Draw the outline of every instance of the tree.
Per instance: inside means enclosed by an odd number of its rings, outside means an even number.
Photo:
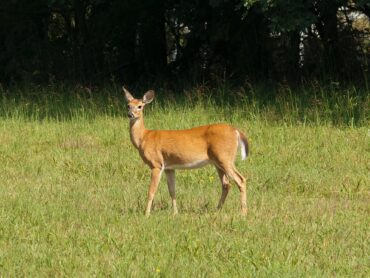
[[[369,32],[365,29],[353,28],[354,19],[360,14],[369,21],[369,2],[364,0],[351,1],[345,0],[194,0],[72,0],[13,0],[3,2],[0,7],[0,82],[26,81],[39,82],[66,81],[87,83],[92,82],[104,82],[113,78],[125,83],[146,80],[164,79],[221,80],[228,79],[237,82],[248,79],[299,81],[301,77],[307,78],[352,79],[361,76],[360,71],[366,72],[369,58]]]

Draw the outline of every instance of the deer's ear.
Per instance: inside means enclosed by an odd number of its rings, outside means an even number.
[[[133,100],[134,98],[130,92],[123,86],[122,88],[125,96],[126,101],[129,102]]]
[[[153,100],[155,96],[155,94],[153,90],[150,90],[146,92],[143,97],[143,103],[147,104],[153,101]]]

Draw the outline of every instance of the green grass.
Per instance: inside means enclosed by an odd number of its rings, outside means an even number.
[[[146,110],[146,126],[153,129],[177,129],[216,122],[227,122],[239,127],[249,135],[251,154],[246,161],[237,160],[237,167],[248,179],[249,214],[245,219],[239,215],[239,193],[234,185],[221,213],[215,209],[222,190],[214,169],[210,166],[197,170],[177,172],[177,193],[179,216],[172,217],[171,203],[164,176],[155,199],[154,209],[150,218],[143,217],[150,172],[130,142],[123,100],[117,94],[86,96],[74,95],[70,98],[58,94],[35,96],[4,92],[0,115],[0,276],[67,276],[204,277],[346,276],[367,277],[370,273],[370,189],[369,185],[370,155],[370,142],[368,106],[369,95],[343,94],[332,98],[324,96],[312,104],[304,101],[308,93],[299,98],[289,94],[271,101],[258,99],[248,90],[245,98],[222,102],[221,98],[207,98],[204,92],[188,94],[178,104],[174,100],[164,101],[164,93],[160,91],[158,99]]]

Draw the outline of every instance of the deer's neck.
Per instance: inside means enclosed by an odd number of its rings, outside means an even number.
[[[131,121],[130,124],[130,137],[133,144],[137,149],[139,148],[142,142],[144,136],[146,132],[146,129],[144,125],[144,122],[143,118],[139,118],[134,121]]]

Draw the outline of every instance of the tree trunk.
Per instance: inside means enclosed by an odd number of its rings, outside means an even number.
[[[300,32],[298,31],[293,31],[289,33],[289,47],[288,51],[289,55],[288,58],[289,62],[288,69],[286,69],[286,73],[288,74],[288,77],[294,81],[296,81],[296,80],[299,75],[300,69],[300,64],[299,66],[300,60]]]
[[[324,3],[320,3],[317,8],[318,20],[316,26],[323,44],[324,49],[323,56],[324,64],[326,72],[324,73],[329,73],[331,75],[341,72],[343,69],[343,58],[341,54],[340,42],[339,41],[337,25],[338,24],[337,17],[338,6],[326,2]]]

